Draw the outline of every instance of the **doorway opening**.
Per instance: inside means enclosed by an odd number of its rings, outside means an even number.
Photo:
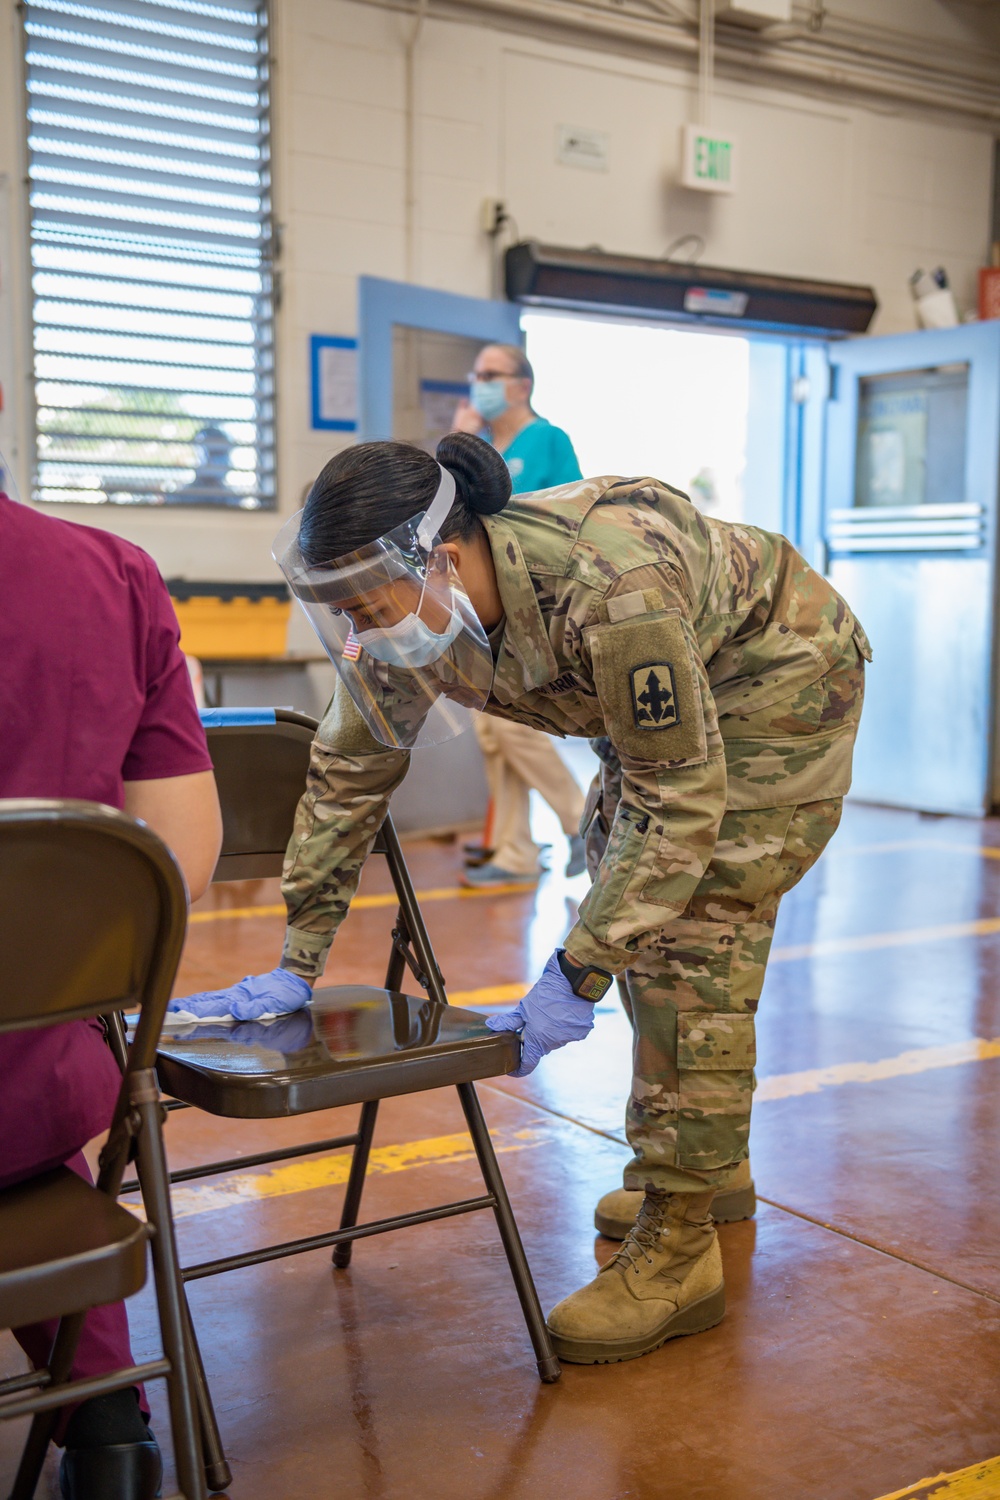
[[[527,352],[536,374],[534,403],[540,414],[569,433],[585,476],[608,474],[654,476],[684,491],[705,512],[730,521],[750,520],[744,506],[749,404],[750,340],[724,332],[703,332],[631,320],[525,310],[521,316]]]
[[[750,386],[750,340],[744,336],[684,329],[627,319],[524,310],[521,319],[526,351],[536,376],[533,404],[540,414],[570,434],[584,476],[611,474],[656,477],[687,493],[702,511],[728,521],[751,520],[745,513],[744,477],[746,468]],[[553,867],[563,859],[563,842],[557,819],[535,791],[531,798],[532,837],[553,846]],[[584,788],[599,764],[586,743],[571,739],[557,748]],[[556,895],[541,893],[539,911]]]

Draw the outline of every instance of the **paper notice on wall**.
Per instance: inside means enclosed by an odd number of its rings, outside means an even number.
[[[357,427],[358,408],[357,379],[357,341],[346,337],[313,335],[311,341],[312,369],[312,427],[320,429],[353,430]]]
[[[863,396],[859,417],[855,505],[860,506],[918,506],[926,501],[926,468],[928,405],[926,392],[901,390]]]
[[[556,132],[556,161],[562,164],[594,171],[608,172],[610,166],[610,135],[606,132],[589,128],[567,125],[558,125]]]
[[[456,408],[459,402],[468,397],[468,385],[463,382],[457,382],[425,379],[420,382],[420,403],[423,420],[424,437],[423,446],[432,454],[443,436],[452,431]]]

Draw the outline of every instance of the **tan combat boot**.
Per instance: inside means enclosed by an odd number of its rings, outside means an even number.
[[[558,1358],[571,1363],[591,1364],[624,1361],[651,1352],[672,1337],[704,1331],[718,1323],[724,1315],[725,1303],[721,1255],[710,1208],[712,1192],[697,1194],[646,1194],[636,1221],[618,1251],[588,1285],[556,1305],[547,1321]]]
[[[604,1194],[596,1205],[594,1221],[597,1231],[609,1239],[624,1240],[633,1226],[643,1201],[643,1191],[620,1188]],[[753,1218],[756,1206],[755,1190],[749,1159],[739,1164],[735,1176],[725,1189],[717,1191],[712,1203],[712,1216],[716,1223],[727,1223]]]

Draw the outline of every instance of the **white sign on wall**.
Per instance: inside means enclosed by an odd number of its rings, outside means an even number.
[[[714,193],[731,193],[735,191],[736,179],[736,142],[731,134],[726,134],[697,125],[685,125],[682,130],[682,184],[687,187]]]
[[[558,124],[556,134],[556,158],[559,163],[588,170],[609,171],[610,137],[608,133],[588,128]]]

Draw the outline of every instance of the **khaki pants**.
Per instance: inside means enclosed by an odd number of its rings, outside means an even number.
[[[556,814],[567,837],[577,834],[584,803],[584,795],[547,734],[524,725],[484,714],[477,714],[474,721],[477,738],[484,757],[486,774],[493,807],[492,864],[518,875],[534,875],[539,869],[539,846],[532,840],[530,828],[530,790],[537,790]]]

